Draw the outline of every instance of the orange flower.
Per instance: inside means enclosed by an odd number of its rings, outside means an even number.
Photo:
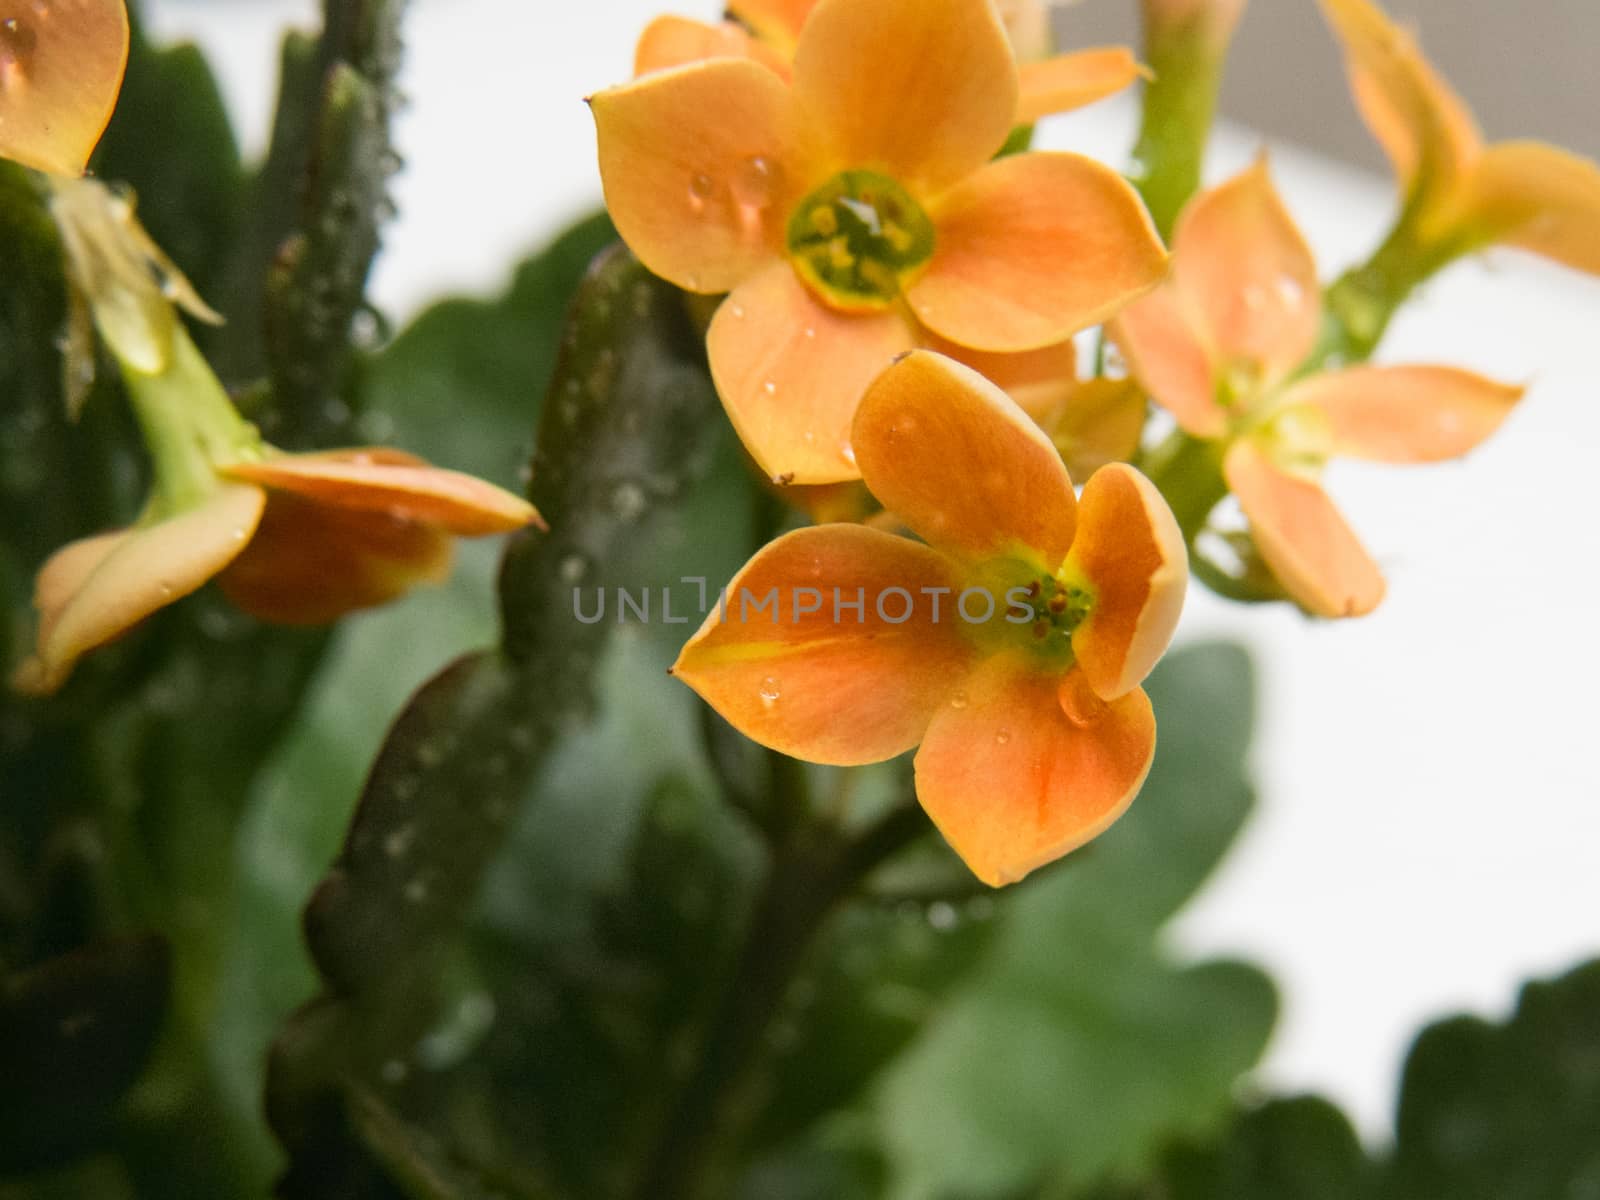
[[[870,387],[855,416],[853,438],[864,479],[879,499],[927,544],[855,524],[809,527],[787,534],[761,550],[730,583],[725,614],[713,613],[683,649],[673,671],[746,736],[784,753],[825,764],[852,765],[889,759],[921,744],[914,766],[918,799],[949,842],[979,878],[994,886],[1013,881],[1095,837],[1122,813],[1142,784],[1154,750],[1155,722],[1140,683],[1163,652],[1176,624],[1188,575],[1182,537],[1159,492],[1130,466],[1110,465],[1091,477],[1079,502],[1054,446],[1003,391],[967,367],[932,352],[916,351],[885,371]]]
[[[1126,47],[1098,47],[1052,57],[1048,7],[1035,0],[1002,0],[995,4],[1018,63],[1019,93],[1017,121],[1027,125],[1045,116],[1069,111],[1118,93],[1149,73]],[[635,50],[635,76],[719,57],[744,57],[760,62],[788,81],[792,78],[792,64],[804,23],[819,0],[736,0],[727,7],[732,19],[715,24],[669,15],[658,17],[645,29]]]
[[[142,516],[133,526],[73,542],[53,555],[38,574],[35,599],[40,621],[35,653],[12,676],[15,689],[36,694],[53,692],[63,684],[81,656],[123,634],[147,616],[216,577],[235,605],[265,620],[293,624],[326,623],[353,609],[385,603],[419,582],[441,580],[449,571],[452,538],[509,531],[541,520],[532,505],[496,487],[457,472],[437,469],[406,453],[376,448],[289,455],[263,443],[256,429],[240,417],[172,307],[172,298],[205,315],[211,312],[181,276],[161,269],[168,261],[135,218],[131,205],[93,180],[50,179],[51,206],[67,255],[67,274],[116,361],[154,465],[154,488]]]
[[[1227,483],[1239,500],[1261,554],[1285,589],[1306,610],[1325,617],[1358,616],[1375,608],[1386,590],[1381,574],[1318,482],[1322,466],[1335,453],[1391,463],[1431,462],[1462,455],[1493,432],[1522,395],[1522,388],[1505,386],[1465,371],[1443,367],[1355,367],[1304,376],[1297,373],[1315,346],[1321,319],[1321,295],[1310,250],[1277,195],[1263,161],[1188,205],[1177,226],[1171,280],[1120,315],[1110,328],[1138,380],[1188,434],[1215,445]]]
[[[0,0],[0,156],[49,174],[80,175],[111,116],[119,92],[129,49],[129,24],[123,0]]]
[[[857,478],[848,432],[864,387],[896,356],[926,340],[926,330],[972,350],[1018,352],[1051,345],[1105,319],[1161,278],[1166,256],[1137,197],[1120,176],[1087,158],[1067,153],[1028,153],[990,162],[1019,118],[1017,65],[990,0],[820,0],[799,32],[792,84],[747,58],[716,58],[653,74],[593,97],[606,202],[622,236],[651,270],[691,292],[732,294],[715,315],[707,337],[712,372],[731,418],[753,456],[771,476],[802,484]]]
[[[1344,44],[1353,91],[1362,116],[1388,156],[1405,192],[1405,223],[1412,225],[1415,242],[1437,263],[1499,242],[1514,245],[1583,271],[1600,274],[1600,170],[1593,162],[1550,145],[1527,140],[1485,145],[1480,130],[1462,98],[1438,75],[1411,37],[1370,0],[1321,0],[1326,17]]]
[[[271,457],[219,466],[212,489],[192,503],[167,513],[158,500],[137,525],[72,542],[47,560],[36,581],[35,605],[41,617],[35,653],[13,676],[12,687],[31,694],[52,693],[63,684],[81,656],[117,638],[148,616],[216,577],[232,603],[263,620],[289,624],[325,624],[352,610],[388,602],[420,582],[439,582],[449,574],[452,536],[475,536],[514,530],[539,519],[531,505],[494,486],[393,450],[375,448]]]

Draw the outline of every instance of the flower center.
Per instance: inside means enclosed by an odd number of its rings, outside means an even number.
[[[975,569],[970,585],[994,598],[994,614],[988,622],[968,627],[980,646],[990,653],[1025,648],[1045,670],[1062,672],[1073,664],[1072,635],[1094,609],[1095,597],[1091,591],[1077,581],[1020,559],[1005,558],[990,561]]]
[[[824,300],[844,309],[874,309],[887,307],[899,296],[903,279],[926,264],[933,254],[935,235],[932,223],[917,202],[894,180],[870,170],[844,170],[800,201],[788,225],[787,246],[797,272]]]

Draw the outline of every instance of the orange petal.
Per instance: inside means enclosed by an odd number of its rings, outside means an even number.
[[[1263,159],[1233,179],[1199,197],[1181,214],[1174,236],[1173,277],[1189,311],[1207,335],[1217,369],[1243,364],[1259,369],[1265,382],[1276,382],[1298,367],[1314,347],[1321,321],[1320,291],[1313,254],[1281,201]]]
[[[1017,69],[1010,44],[990,0],[820,0],[803,29],[794,61],[794,94],[807,120],[819,129],[835,170],[858,166],[883,171],[911,189],[933,194],[980,167],[1002,147],[1013,125],[1018,101]]]
[[[1161,492],[1141,473],[1126,464],[1112,464],[1096,472],[1085,486],[1080,504],[1079,528],[1066,570],[1085,584],[1093,596],[1093,607],[1072,638],[1074,655],[1097,695],[1109,700],[1130,693],[1149,674],[1171,641],[1182,608],[1188,582],[1188,562],[1184,538]]]
[[[1126,47],[1102,47],[1083,50],[1021,65],[1019,69],[1020,96],[1017,120],[1019,124],[1030,124],[1046,116],[1079,108],[1115,94],[1150,73]]]
[[[1098,378],[1078,384],[1047,430],[1074,478],[1087,478],[1107,464],[1130,461],[1138,451],[1147,417],[1146,397],[1137,382],[1131,379]]]
[[[1067,153],[1036,152],[1011,156],[989,164],[949,191],[933,213],[938,239],[933,258],[906,295],[922,322],[944,337],[965,346],[988,351],[1028,351],[1060,342],[1080,330],[1101,322],[1161,280],[1168,260],[1141,201],[1123,178],[1091,159]]]
[[[1224,461],[1224,475],[1249,521],[1256,546],[1280,583],[1302,607],[1313,614],[1331,618],[1361,616],[1375,609],[1386,593],[1381,572],[1318,482],[1278,467],[1248,439],[1233,445]]]
[[[1003,655],[984,661],[934,717],[914,762],[917,797],[947,841],[978,878],[994,887],[1013,882],[1098,836],[1125,811],[1146,778],[1155,747],[1155,720],[1147,697],[1141,689],[1103,706],[1072,705],[1072,717],[1059,697],[1071,684],[1030,669],[1021,656]]]
[[[771,478],[787,483],[826,483],[860,478],[850,440],[851,423],[865,387],[898,355],[915,344],[911,324],[897,313],[849,313],[836,311],[815,300],[787,263],[776,263],[737,289],[716,312],[706,340],[712,374],[728,414],[750,454]]]
[[[1037,423],[1047,430],[1078,386],[1076,346],[1071,339],[1038,350],[1009,354],[972,350],[931,334],[927,340],[928,347],[970,367],[1000,387]]]
[[[129,25],[123,0],[49,0],[49,4],[24,4],[11,0],[0,4],[0,156],[47,173],[80,175],[112,115],[119,92],[129,49]]]
[[[805,21],[816,4],[816,0],[729,0],[727,7],[731,14],[754,30],[759,37],[791,58]]]
[[[1419,187],[1450,183],[1460,176],[1481,147],[1481,138],[1468,107],[1432,68],[1411,37],[1370,0],[1320,0],[1326,17],[1344,47],[1353,92],[1362,117],[1389,157],[1398,177],[1409,192]]]
[[[876,380],[863,398],[854,424],[854,442],[863,478],[879,501],[931,545],[974,561],[1009,555],[1036,557],[1043,568],[1054,569],[1062,561],[1074,538],[1077,501],[1068,475],[1051,441],[1004,392],[973,370],[936,353],[917,350],[896,363]]]
[[[907,539],[857,525],[831,525],[796,530],[765,546],[727,586],[726,617],[714,610],[683,649],[673,671],[739,730],[760,744],[811,762],[852,765],[888,759],[912,747],[969,668],[975,653],[952,615],[948,595],[936,620],[932,599],[921,590],[957,588],[950,563],[936,552]],[[844,605],[863,600],[861,615]],[[769,608],[755,607],[770,596]]]
[[[1448,367],[1379,367],[1363,366],[1314,376],[1292,387],[1284,399],[1286,409],[1309,404],[1327,417],[1333,453],[1392,463],[1432,462],[1457,457],[1471,450],[1495,431],[1524,394],[1524,388],[1499,383],[1472,372]]]
[[[261,620],[290,625],[328,624],[351,611],[387,603],[419,584],[442,582],[449,574],[453,549],[450,535],[437,525],[420,523],[379,509],[330,505],[325,500],[288,491],[273,491],[250,546],[219,577],[219,586],[233,604]]]
[[[736,25],[726,22],[711,24],[675,16],[668,15],[656,18],[646,28],[636,46],[634,68],[635,76],[716,58],[747,58],[761,63],[786,79],[789,74],[789,64],[786,58]]]
[[[595,95],[590,101],[597,127],[599,163],[607,208],[622,238],[651,271],[688,290],[703,293],[725,293],[779,252],[788,213],[800,185],[790,129],[791,100],[783,81],[769,69],[747,59],[718,58],[655,73]]]
[[[1197,316],[1190,311],[1177,287],[1169,281],[1127,307],[1108,327],[1108,333],[1126,359],[1131,372],[1159,405],[1171,413],[1186,432],[1198,438],[1217,438],[1227,432],[1228,414],[1218,401],[1216,371]]]
[[[402,520],[431,525],[458,536],[479,536],[507,532],[532,524],[544,525],[535,507],[511,493],[469,475],[433,467],[415,456],[384,448],[359,448],[307,454],[287,455],[260,462],[237,463],[220,469],[223,474],[281,491],[294,493],[325,506],[386,514]]]
[[[51,694],[65,682],[80,656],[119,637],[155,611],[198,589],[239,555],[256,528],[266,501],[262,490],[253,486],[225,485],[199,505],[161,521],[72,543],[53,556],[39,573],[35,602],[40,614],[40,633],[35,656],[23,664],[11,681],[17,690],[32,694]]]
[[[1486,150],[1467,181],[1462,220],[1497,241],[1504,241],[1584,272],[1600,275],[1600,169],[1594,162],[1550,145],[1534,142],[1499,143]]]

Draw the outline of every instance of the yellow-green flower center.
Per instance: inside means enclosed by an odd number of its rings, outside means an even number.
[[[907,276],[919,270],[932,256],[936,234],[932,223],[914,199],[892,178],[867,170],[844,170],[800,201],[790,220],[787,232],[788,250],[797,271],[822,298],[844,309],[885,308],[896,299]]]
[[[1071,576],[1070,567],[1054,573],[1022,558],[999,558],[978,566],[969,578],[969,587],[993,597],[993,611],[989,620],[965,626],[978,645],[989,654],[1022,648],[1035,658],[1042,669],[1057,673],[1067,670],[1075,660],[1072,648],[1072,635],[1094,609],[1095,597],[1089,588]],[[987,607],[972,601],[963,612]]]

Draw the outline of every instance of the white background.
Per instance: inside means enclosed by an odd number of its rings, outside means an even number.
[[[1600,653],[1595,482],[1600,442],[1600,284],[1509,253],[1451,269],[1396,323],[1381,360],[1454,362],[1534,386],[1501,435],[1465,463],[1423,469],[1335,466],[1330,485],[1386,569],[1392,589],[1379,613],[1361,621],[1319,626],[1281,609],[1243,609],[1194,593],[1182,637],[1230,634],[1254,647],[1264,680],[1256,766],[1263,796],[1257,816],[1220,875],[1173,930],[1186,952],[1240,954],[1267,964],[1282,985],[1286,1009],[1260,1078],[1273,1089],[1321,1089],[1352,1108],[1374,1139],[1387,1131],[1395,1073],[1411,1032],[1423,1021],[1460,1008],[1503,1014],[1521,978],[1554,973],[1600,949],[1600,761],[1596,755]],[[413,97],[398,136],[410,166],[397,183],[400,211],[375,277],[376,301],[400,319],[443,290],[498,291],[515,259],[598,200],[592,126],[581,96],[627,77],[634,36],[663,0],[415,0],[404,88]],[[147,7],[158,33],[196,37],[211,55],[250,152],[262,149],[275,84],[277,32],[286,21],[314,22],[312,0],[158,0]],[[1269,146],[1279,181],[1330,275],[1374,245],[1390,214],[1391,185],[1283,144]],[[1135,117],[1130,104],[1113,101],[1045,126],[1041,144],[1087,151],[1121,166]],[[1210,172],[1218,179],[1245,165],[1261,143],[1241,128],[1220,135]],[[709,17],[715,0],[682,0],[677,11]],[[1293,52],[1333,54],[1325,42]]]

